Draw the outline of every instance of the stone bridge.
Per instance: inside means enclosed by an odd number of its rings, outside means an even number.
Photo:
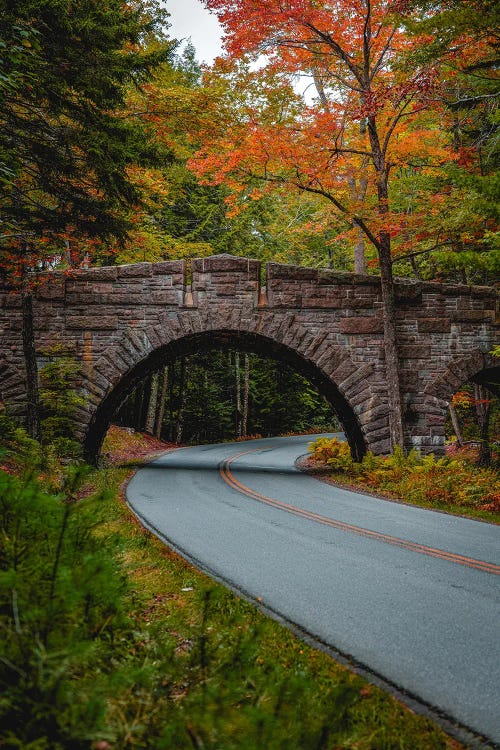
[[[265,267],[265,282],[261,284],[261,263],[256,260],[225,255],[193,260],[188,268],[185,261],[148,263],[52,273],[42,276],[36,289],[34,304],[37,352],[42,366],[47,348],[59,344],[82,363],[78,386],[87,403],[76,412],[75,434],[84,443],[86,458],[94,460],[108,425],[119,406],[142,378],[174,358],[208,348],[232,346],[285,361],[312,381],[336,409],[356,457],[368,449],[379,455],[390,451],[388,402],[384,360],[380,278],[270,263]],[[400,280],[396,283],[398,336],[406,446],[439,453],[444,449],[446,408],[453,393],[467,380],[500,384],[500,362],[488,353],[500,340],[498,296],[492,288]],[[23,367],[20,299],[15,292],[0,288],[0,397],[12,415],[24,416],[26,391]]]

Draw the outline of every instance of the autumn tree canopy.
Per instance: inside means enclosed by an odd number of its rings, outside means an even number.
[[[254,106],[246,110],[234,127],[207,137],[195,164],[199,171],[219,180],[229,175],[258,177],[267,182],[289,184],[300,190],[323,196],[354,230],[360,231],[377,250],[382,277],[385,352],[388,376],[393,445],[402,444],[402,410],[399,385],[391,259],[391,238],[408,232],[409,216],[392,211],[389,188],[391,173],[414,158],[435,157],[439,144],[425,118],[435,79],[433,67],[423,65],[410,73],[398,67],[398,61],[408,46],[408,38],[402,31],[396,5],[392,2],[364,0],[356,2],[338,1],[333,3],[293,0],[278,5],[270,0],[206,0],[206,6],[216,12],[227,33],[226,42],[229,55],[236,60],[248,54],[267,54],[270,69],[313,76],[318,94],[316,102],[296,113],[291,109],[274,108],[264,121]]]

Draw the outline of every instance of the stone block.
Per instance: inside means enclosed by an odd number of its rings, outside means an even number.
[[[372,434],[379,431],[379,430],[384,429],[388,432],[389,428],[389,417],[387,413],[385,415],[375,420],[371,420],[365,429],[366,434]]]
[[[356,367],[355,371],[343,380],[341,381],[337,380],[340,389],[346,394],[352,390],[359,391],[359,384],[372,376],[373,372],[373,366],[370,364],[364,364]],[[335,373],[338,379],[339,370]],[[358,389],[354,387],[358,385]]]
[[[193,259],[191,266],[193,277],[193,286],[195,282],[195,276],[199,273],[204,274],[226,272],[235,272],[240,274],[244,274],[257,280],[260,276],[260,261],[252,259],[222,254],[207,258],[197,259]]]
[[[68,315],[66,319],[66,328],[70,329],[87,330],[115,330],[118,326],[118,318],[114,316],[105,316],[94,313],[93,315]]]
[[[88,269],[74,269],[69,272],[67,278],[79,284],[86,282],[101,281],[111,281],[116,280],[118,272],[117,271],[117,267],[100,267]]]
[[[350,272],[326,269],[317,270],[317,282],[322,286],[328,285],[332,286],[334,285],[351,286],[354,288],[361,286],[365,286],[380,287],[380,277],[364,274],[357,274]]]
[[[422,301],[422,284],[418,282],[409,282],[405,283],[395,283],[395,296],[396,302],[403,303],[407,303],[420,304]]]
[[[353,396],[349,396],[349,403],[358,417],[363,417],[364,413],[367,409],[369,410],[374,401],[374,397],[369,387],[366,387]]]
[[[345,352],[342,348],[335,346],[334,347],[330,341],[325,340],[326,351],[319,358],[315,358],[315,362],[329,378],[332,378],[334,373],[344,360],[346,356]]]
[[[302,297],[301,308],[309,308],[316,309],[314,308],[331,309],[341,309],[345,307],[345,301],[338,297],[335,298],[334,295],[330,296]]]
[[[365,434],[367,441],[371,444],[377,443],[380,440],[384,440],[388,438],[389,434],[389,420],[387,420],[386,424],[381,425],[378,429],[373,429],[373,425],[371,425],[366,429]]]
[[[48,276],[42,277],[39,284],[35,290],[35,295],[37,299],[44,300],[55,300],[62,301],[65,297],[65,277],[58,274],[54,274],[54,279]]]
[[[322,345],[324,341],[328,338],[328,331],[322,331],[312,336],[303,352],[304,356],[308,359],[314,359],[315,355]]]
[[[431,426],[442,425],[445,419],[445,415],[443,414],[439,415],[435,415],[428,413],[425,416],[425,421],[428,426]]]
[[[152,271],[153,275],[165,275],[165,276],[177,274],[184,276],[185,272],[186,264],[184,260],[174,260],[170,261],[165,261],[159,262],[152,264]]]
[[[495,301],[498,302],[499,297],[498,290],[499,289],[489,286],[474,285],[469,288],[471,298],[483,298],[492,300],[492,305],[495,306]]]
[[[431,345],[402,345],[398,348],[400,359],[422,359],[426,360],[430,357],[431,353]]]
[[[462,309],[451,313],[450,317],[453,322],[477,323],[486,322],[494,322],[495,318],[495,310],[488,310]]]
[[[182,294],[180,290],[171,289],[162,291],[153,292],[150,298],[149,303],[155,305],[179,305],[182,301]]]
[[[332,373],[332,377],[337,386],[352,375],[357,371],[357,367],[350,359],[346,357]]]
[[[273,263],[267,263],[266,268],[267,286],[272,285],[275,280],[311,281],[316,281],[318,277],[318,271],[314,269],[297,266]]]
[[[391,444],[390,437],[386,437],[388,438],[372,441],[368,440],[368,449],[375,455],[386,455],[390,453],[391,449]],[[389,432],[389,426],[386,431]]]
[[[426,318],[428,319],[418,320],[418,329],[419,333],[450,333],[451,329],[451,322],[450,318]]]
[[[268,296],[268,306],[272,308],[284,308],[288,307],[303,308],[302,297],[299,293],[288,293],[280,292],[276,293],[271,290]]]
[[[342,318],[339,322],[339,329],[342,334],[360,334],[383,333],[383,320],[375,316],[371,317],[352,316],[354,317]]]
[[[137,277],[148,278],[152,276],[152,263],[139,263],[127,265],[117,266],[118,279],[124,279]]]
[[[21,309],[21,296],[19,292],[15,291],[10,291],[12,292],[4,293],[0,299],[0,307],[7,309]]]
[[[375,297],[370,296],[368,297],[355,297],[351,298],[343,299],[339,305],[339,307],[346,309],[350,309],[354,310],[361,309],[373,309],[376,301]]]

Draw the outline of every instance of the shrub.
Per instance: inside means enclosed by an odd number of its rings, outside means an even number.
[[[341,443],[335,438],[320,438],[310,445],[313,459],[326,465],[334,471],[356,480],[369,488],[396,495],[412,502],[446,508],[452,506],[482,509],[495,511],[500,495],[500,480],[497,472],[493,469],[481,468],[472,464],[465,459],[448,456],[437,458],[432,454],[423,456],[412,450],[407,457],[399,447],[389,456],[374,456],[369,452],[360,463],[356,463],[346,454],[348,447],[346,443]]]
[[[348,471],[352,466],[353,462],[349,445],[344,441],[339,441],[336,437],[330,438],[321,437],[310,444],[309,449],[313,452],[313,457],[317,462],[325,463],[333,470]]]
[[[92,529],[97,520],[95,510],[80,504],[77,511],[73,500],[83,471],[71,469],[66,476],[64,493],[58,497],[44,493],[35,479],[19,479],[0,472],[0,694],[0,743],[1,747],[72,748],[89,747],[89,738],[101,728],[106,705],[102,695],[102,678],[107,670],[102,654],[109,641],[116,637],[126,623],[123,607],[125,580],[113,558],[93,536]]]
[[[42,409],[42,419],[41,423],[42,443],[46,445],[51,445],[57,457],[68,459],[78,459],[81,454],[81,445],[74,439],[73,432],[75,411],[80,406],[84,405],[85,399],[76,392],[76,384],[79,374],[79,363],[58,346],[54,346],[44,352],[50,359],[40,371],[40,402]]]

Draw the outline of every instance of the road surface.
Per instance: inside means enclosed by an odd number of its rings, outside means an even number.
[[[191,561],[301,629],[417,699],[490,740],[500,743],[500,527],[408,506],[333,487],[297,471],[294,459],[305,453],[311,438],[303,436],[194,447],[167,453],[136,473],[127,489],[128,504],[145,525]]]

